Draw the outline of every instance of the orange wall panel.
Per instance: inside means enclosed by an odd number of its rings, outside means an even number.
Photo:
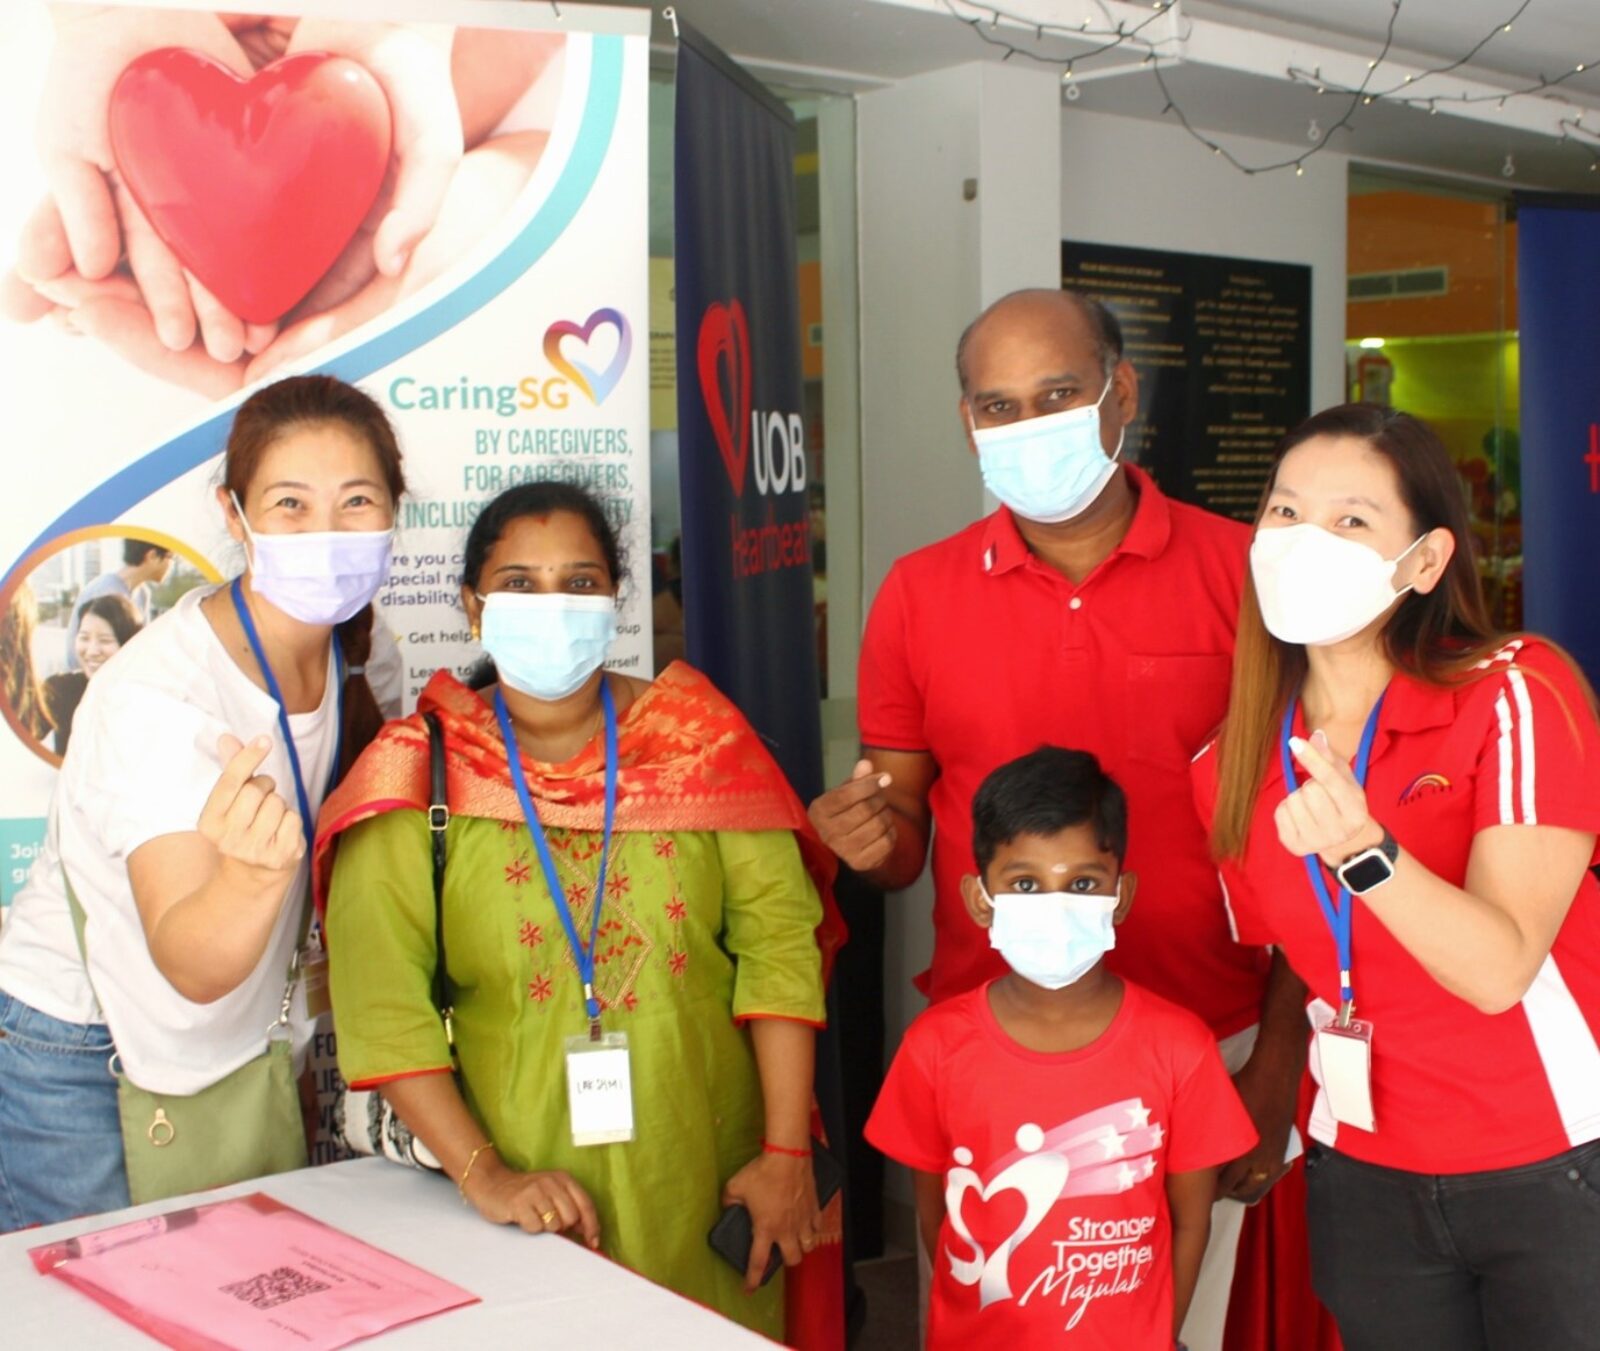
[[[1348,274],[1353,275],[1444,266],[1448,271],[1448,294],[1441,296],[1347,303],[1347,337],[1369,336],[1400,337],[1490,332],[1516,328],[1516,223],[1502,224],[1502,209],[1496,204],[1421,193],[1395,191],[1352,195],[1348,205]]]

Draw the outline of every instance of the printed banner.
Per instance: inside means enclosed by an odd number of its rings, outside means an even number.
[[[513,483],[559,477],[600,493],[632,559],[649,560],[647,298],[647,13],[587,5],[564,8],[474,0],[301,0],[242,15],[175,0],[170,7],[16,4],[0,18],[0,176],[0,371],[6,393],[8,496],[0,533],[0,905],[27,881],[76,703],[102,664],[189,589],[241,570],[214,494],[220,453],[234,410],[259,385],[295,372],[326,372],[360,384],[394,419],[410,484],[378,620],[398,645],[369,671],[387,713],[407,712],[435,669],[467,670],[477,659],[458,598],[463,541],[483,502]],[[624,587],[615,667],[650,675],[649,586]]]
[[[822,788],[819,688],[805,433],[802,415],[802,362],[794,216],[794,121],[787,109],[715,47],[686,29],[678,51],[675,142],[675,217],[678,402],[685,628],[688,659],[735,701],[765,740],[801,798],[808,800]]]
[[[1527,627],[1566,646],[1592,681],[1600,681],[1600,608],[1594,600],[1594,580],[1600,566],[1600,418],[1600,334],[1593,319],[1600,304],[1600,251],[1594,246],[1600,225],[1600,204],[1590,197],[1554,197],[1531,194],[1519,197],[1517,210],[1519,313],[1521,345],[1521,452],[1525,619]]]

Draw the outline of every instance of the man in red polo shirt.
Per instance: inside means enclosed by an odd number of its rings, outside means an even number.
[[[1129,869],[1140,877],[1139,899],[1108,960],[1120,974],[1199,1014],[1214,1032],[1262,1139],[1256,1150],[1222,1171],[1211,1247],[1183,1338],[1192,1351],[1220,1348],[1244,1202],[1260,1199],[1282,1173],[1305,1053],[1304,988],[1283,963],[1233,941],[1216,869],[1191,799],[1187,766],[1225,714],[1235,631],[1250,534],[1246,527],[1168,498],[1122,454],[1125,430],[1137,411],[1138,376],[1123,356],[1120,328],[1106,307],[1069,291],[1017,292],[993,304],[963,334],[957,353],[962,421],[999,510],[957,534],[898,560],[875,598],[861,653],[858,696],[863,759],[850,780],[812,803],[812,821],[843,862],[886,891],[906,888],[922,873],[932,833],[935,892],[933,963],[917,984],[933,1002],[970,990],[1007,969],[965,913],[958,880],[972,871],[971,796],[990,769],[1047,743],[1092,751],[1128,794],[1130,817]]]

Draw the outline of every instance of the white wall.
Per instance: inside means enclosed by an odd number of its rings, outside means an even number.
[[[862,417],[863,598],[868,605],[892,562],[903,554],[961,528],[984,511],[981,483],[956,412],[955,345],[964,326],[990,301],[1019,286],[1058,286],[1060,222],[1054,166],[1059,162],[1058,84],[1053,74],[975,62],[909,79],[858,100],[858,147]],[[964,184],[975,180],[976,199],[965,200]]]
[[[1061,113],[1061,219],[1064,236],[1070,240],[1312,265],[1312,410],[1342,402],[1345,396],[1345,332],[1347,157],[1325,151],[1311,157],[1301,178],[1289,170],[1249,177],[1206,149],[1176,125],[1079,111],[1067,104]],[[1229,148],[1247,163],[1273,162],[1305,148],[1229,137]]]

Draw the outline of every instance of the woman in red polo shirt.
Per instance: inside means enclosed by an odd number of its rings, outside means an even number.
[[[1337,1319],[1348,1351],[1580,1348],[1600,1339],[1600,889],[1590,871],[1600,825],[1600,734],[1591,689],[1566,656],[1544,640],[1495,634],[1483,610],[1462,493],[1445,448],[1423,422],[1373,405],[1346,405],[1313,416],[1284,441],[1260,512],[1242,608],[1229,713],[1218,740],[1195,760],[1196,796],[1219,859],[1239,940],[1279,946],[1311,989],[1312,1069],[1318,1085],[1308,1169],[1314,1285]]]

